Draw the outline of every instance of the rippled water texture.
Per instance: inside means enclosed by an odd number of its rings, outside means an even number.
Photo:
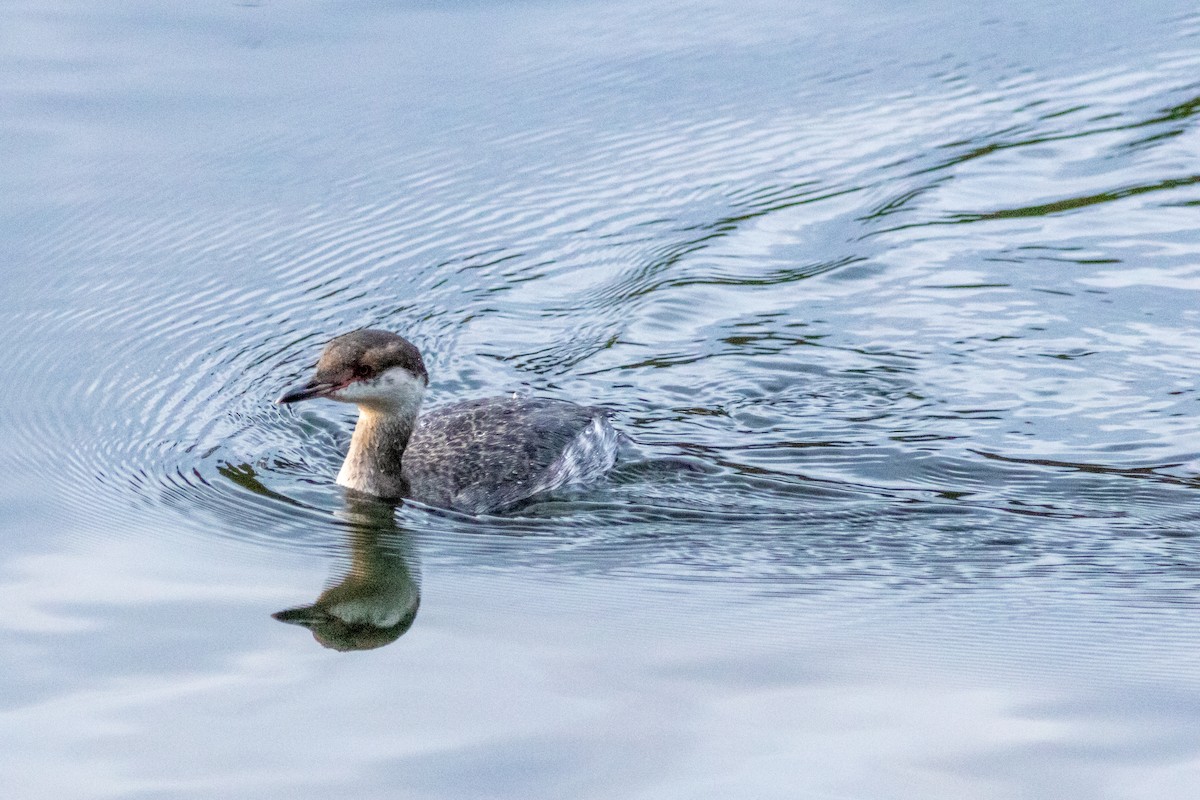
[[[570,797],[1153,798],[1189,796],[1200,783],[1200,424],[1200,16],[1189,3],[824,5],[667,3],[259,4],[190,7],[138,1],[105,5],[10,3],[0,33],[0,144],[7,156],[0,192],[4,358],[0,362],[0,601],[0,779],[23,797]],[[631,441],[610,483],[488,519],[351,502],[333,483],[353,417],[331,403],[279,409],[271,400],[308,372],[328,337],[366,324],[401,331],[422,348],[432,377],[427,404],[518,391],[606,406]]]

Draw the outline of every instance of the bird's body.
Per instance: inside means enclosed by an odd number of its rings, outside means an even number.
[[[408,486],[410,496],[426,504],[474,513],[511,506],[534,496],[568,485],[589,483],[613,466],[618,438],[604,410],[556,400],[537,398],[491,398],[455,403],[421,416],[402,461],[402,474]]]
[[[361,413],[337,483],[381,498],[411,498],[424,504],[474,514],[494,512],[567,485],[588,483],[604,475],[615,463],[619,438],[604,409],[544,398],[500,397],[461,402],[418,414],[427,378],[419,352],[405,339],[389,332],[364,330],[338,337],[327,346],[311,383],[280,398],[282,404],[321,396],[357,404]]]

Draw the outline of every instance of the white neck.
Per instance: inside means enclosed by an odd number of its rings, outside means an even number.
[[[400,498],[407,492],[401,474],[402,456],[415,427],[425,388],[424,381],[406,370],[395,368],[385,372],[375,380],[352,385],[340,391],[338,399],[357,403],[359,415],[348,453],[337,478],[338,484],[365,493],[388,498]]]

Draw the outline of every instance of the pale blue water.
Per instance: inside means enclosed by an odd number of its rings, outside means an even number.
[[[0,384],[0,786],[20,798],[796,798],[1190,798],[1200,783],[1200,390],[1200,16],[1191,4],[937,4],[643,3],[71,4],[9,2],[0,25],[0,317],[6,342]],[[406,505],[392,519],[350,504],[333,483],[352,418],[334,404],[280,410],[271,400],[309,369],[328,337],[365,324],[397,329],[421,345],[432,376],[429,404],[519,390],[606,406],[635,442],[608,484],[497,518],[474,520]],[[321,599],[387,623],[313,636],[270,615]]]

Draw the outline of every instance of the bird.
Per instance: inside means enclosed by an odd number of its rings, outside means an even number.
[[[334,337],[324,348],[309,382],[284,392],[276,401],[280,406],[320,398],[357,405],[358,416],[347,454],[336,479],[339,486],[386,500],[411,499],[425,505],[477,516],[505,511],[563,487],[595,483],[615,466],[621,438],[606,409],[550,398],[510,396],[465,400],[420,413],[429,378],[420,350],[410,340],[390,331],[366,328]]]

